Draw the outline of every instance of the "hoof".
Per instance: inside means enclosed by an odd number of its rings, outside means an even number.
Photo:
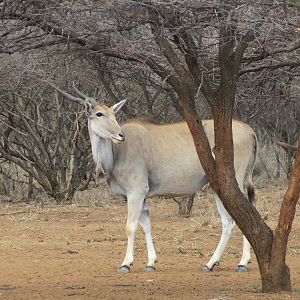
[[[240,265],[236,268],[236,272],[248,272],[248,270],[246,266]]]
[[[155,272],[155,267],[151,266],[146,266],[144,270],[144,272]]]
[[[205,272],[212,272],[215,266],[219,266],[219,262],[217,260],[217,263],[216,261],[210,269],[208,266],[203,267],[202,271]]]
[[[208,268],[207,266],[204,266],[202,269],[203,272],[212,272],[213,270]]]
[[[118,273],[123,274],[128,273],[130,271],[130,267],[129,267],[125,265],[123,266],[121,266],[118,271]]]

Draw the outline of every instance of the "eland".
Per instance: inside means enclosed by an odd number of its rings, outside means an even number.
[[[197,155],[191,134],[186,123],[167,124],[163,125],[142,119],[132,120],[120,126],[117,121],[115,116],[125,103],[125,99],[110,107],[98,103],[92,98],[87,97],[73,85],[74,90],[79,97],[75,97],[51,84],[49,84],[70,100],[85,104],[93,158],[97,169],[103,172],[113,193],[123,195],[127,198],[128,212],[126,227],[127,239],[127,249],[125,257],[119,269],[120,274],[129,272],[134,260],[134,244],[137,230],[140,225],[145,235],[148,255],[148,260],[145,271],[150,272],[155,270],[156,254],[151,233],[151,227],[149,215],[149,210],[146,199],[155,196],[187,196],[201,190],[208,182],[207,177]],[[249,201],[254,202],[254,189],[252,183],[252,175],[257,155],[257,139],[253,130],[247,125],[234,119],[232,124],[234,148],[234,163],[236,178],[242,192],[246,183]],[[222,222],[222,232],[220,240],[214,253],[211,258],[203,269],[205,271],[213,271],[214,266],[218,265],[221,257],[229,239],[235,223],[224,207],[219,197],[215,195],[216,204]],[[250,245],[247,239],[243,236],[243,253],[236,271],[241,272],[247,271],[247,266],[250,261]],[[212,150],[214,146],[214,120],[204,120],[203,126]]]

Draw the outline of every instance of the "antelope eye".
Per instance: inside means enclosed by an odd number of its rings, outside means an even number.
[[[98,117],[100,117],[104,115],[100,112],[97,112],[96,115]]]

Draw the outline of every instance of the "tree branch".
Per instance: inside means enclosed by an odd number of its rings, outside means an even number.
[[[249,68],[241,70],[238,74],[240,76],[246,73],[256,72],[267,69],[273,70],[285,67],[298,67],[300,64],[300,59],[299,61],[295,61],[291,62],[289,61],[276,64],[262,65],[257,67]]]
[[[16,164],[25,171],[29,174],[30,174],[44,187],[46,191],[51,192],[52,190],[52,188],[48,180],[42,173],[34,171],[34,170],[24,163],[24,161],[11,155],[5,151],[0,147],[0,152],[3,157],[8,160],[15,163]]]
[[[167,60],[179,77],[181,81],[185,82],[189,86],[192,88],[193,82],[191,75],[178,56],[174,49],[170,43],[164,35],[163,29],[164,27],[160,25],[158,14],[155,10],[149,8],[149,16],[151,21],[150,25],[153,36],[157,44],[161,49],[164,55]]]
[[[199,66],[197,55],[197,48],[192,36],[186,31],[182,34],[182,37],[187,45],[186,49],[186,53],[185,57],[187,65],[198,86],[198,89],[200,89],[204,96],[210,104],[215,95],[215,92],[211,86],[208,80],[205,76],[203,70]]]
[[[276,144],[282,147],[284,150],[288,151],[293,150],[291,151],[296,151],[297,149],[297,147],[286,143],[277,141]]]
[[[236,69],[235,68],[235,73],[237,73],[240,67],[244,53],[248,46],[250,42],[254,40],[255,38],[255,33],[263,24],[263,20],[261,20],[255,24],[254,27],[255,28],[250,29],[242,38],[240,42],[235,51],[234,58],[234,62]]]
[[[275,247],[275,251],[279,253],[281,258],[285,259],[286,255],[286,250],[288,237],[291,230],[294,217],[295,216],[296,206],[300,196],[300,138],[298,148],[296,153],[294,166],[289,184],[281,206],[278,224],[275,230],[274,234],[275,238],[273,247]]]
[[[274,56],[276,54],[294,52],[292,51],[296,50],[300,48],[300,39],[297,40],[286,47],[279,48],[272,50],[267,51],[266,49],[263,49],[263,53],[260,53],[262,54],[246,57],[245,56],[242,60],[243,63],[247,63],[257,61],[262,60],[270,56]]]

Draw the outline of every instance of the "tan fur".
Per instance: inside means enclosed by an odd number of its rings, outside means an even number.
[[[156,255],[151,235],[151,229],[148,209],[145,199],[154,196],[183,196],[193,194],[201,189],[208,181],[197,155],[191,134],[186,123],[164,124],[158,124],[147,119],[140,119],[132,120],[120,127],[115,118],[115,114],[124,103],[120,102],[111,108],[104,106],[96,106],[89,111],[89,129],[94,159],[98,167],[105,174],[113,192],[127,197],[128,207],[128,213],[126,229],[128,240],[126,255],[120,269],[121,272],[128,272],[133,259],[134,241],[138,223],[140,224],[145,232],[148,252],[148,259],[147,268],[154,268]],[[244,191],[243,185],[247,168],[249,169],[249,177],[248,194],[251,201],[254,196],[254,190],[251,185],[251,179],[257,151],[257,143],[254,131],[247,125],[239,121],[232,122],[234,150],[234,165],[237,179],[240,189]],[[222,219],[222,236],[214,254],[206,266],[207,270],[212,270],[219,260],[229,239],[234,222],[225,209],[217,195],[216,200],[219,213]],[[203,125],[211,147],[214,148],[214,120],[204,120]],[[240,263],[245,269],[250,259],[250,243],[244,238],[243,254]],[[102,112],[103,116],[97,116],[98,111]]]

